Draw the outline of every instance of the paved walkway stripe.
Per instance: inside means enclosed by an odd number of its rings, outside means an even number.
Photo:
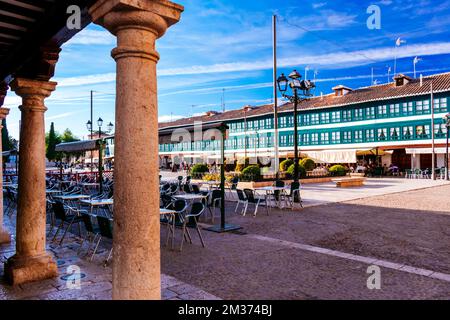
[[[426,269],[418,268],[398,263],[391,262],[375,258],[356,255],[334,250],[314,246],[293,242],[278,239],[254,234],[247,234],[245,236],[250,238],[269,242],[287,247],[313,252],[360,262],[372,265],[376,265],[399,271],[405,272],[427,277],[436,279],[447,282],[450,282],[450,274],[441,273]]]

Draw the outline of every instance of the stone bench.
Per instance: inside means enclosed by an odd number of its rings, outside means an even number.
[[[333,179],[332,181],[336,183],[336,187],[351,187],[360,186],[364,185],[364,183],[366,179],[361,177],[355,178],[357,177],[352,177],[354,178],[347,178]]]

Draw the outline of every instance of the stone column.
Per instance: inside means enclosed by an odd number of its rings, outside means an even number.
[[[156,39],[162,36],[168,27],[179,20],[183,7],[164,0],[118,0],[114,1],[100,0],[89,9],[93,22],[103,26],[117,37],[117,46],[111,53],[117,64],[116,89],[115,162],[113,260],[113,299],[161,299],[160,266],[160,233],[158,161],[158,114],[156,66],[159,56],[155,49]]]
[[[51,92],[55,90],[56,84],[55,82],[17,78],[11,84],[12,90],[22,98],[21,113],[20,148],[19,167],[17,223],[16,228],[16,254],[5,263],[5,277],[12,285],[58,276],[57,266],[51,255],[46,252],[46,226],[45,161],[45,136],[44,113],[47,109],[44,104],[44,99],[50,96]]]
[[[9,243],[11,239],[8,231],[4,229],[3,224],[3,217],[4,213],[3,202],[3,193],[4,192],[0,191],[0,244]],[[8,86],[5,83],[0,84],[0,122],[5,119],[9,112],[9,109],[1,107],[3,103],[6,96]],[[0,190],[3,190],[3,157],[0,157]],[[0,134],[0,152],[2,151],[2,140]],[[0,133],[3,127],[0,123]]]

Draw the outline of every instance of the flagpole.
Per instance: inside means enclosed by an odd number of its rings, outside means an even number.
[[[279,157],[278,134],[278,113],[277,106],[278,108],[277,89],[277,45],[276,22],[277,16],[273,14],[273,73],[273,88],[274,110],[274,139],[275,161],[275,170],[276,176],[278,179],[279,169]]]
[[[432,175],[432,180],[434,180],[436,179],[435,174],[435,142],[434,123],[434,102],[433,83],[431,79],[430,89],[431,93],[431,123],[432,143],[432,172],[431,177]]]

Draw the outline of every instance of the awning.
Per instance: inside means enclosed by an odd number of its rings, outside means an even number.
[[[302,151],[302,153],[305,153],[308,157],[312,159],[317,163],[357,163],[356,156],[356,152],[355,148],[350,150],[337,150],[315,151]]]
[[[432,154],[432,148],[405,148],[406,154]],[[445,154],[446,152],[446,148],[435,148],[435,154]]]
[[[76,152],[89,151],[98,149],[97,140],[87,140],[83,141],[79,141],[66,143],[62,143],[57,145],[56,144],[55,151],[62,152]]]
[[[358,156],[369,156],[375,155],[382,156],[386,154],[392,154],[393,152],[394,151],[390,151],[378,149],[378,154],[376,148],[371,148],[373,149],[361,150],[356,150],[357,157]]]

